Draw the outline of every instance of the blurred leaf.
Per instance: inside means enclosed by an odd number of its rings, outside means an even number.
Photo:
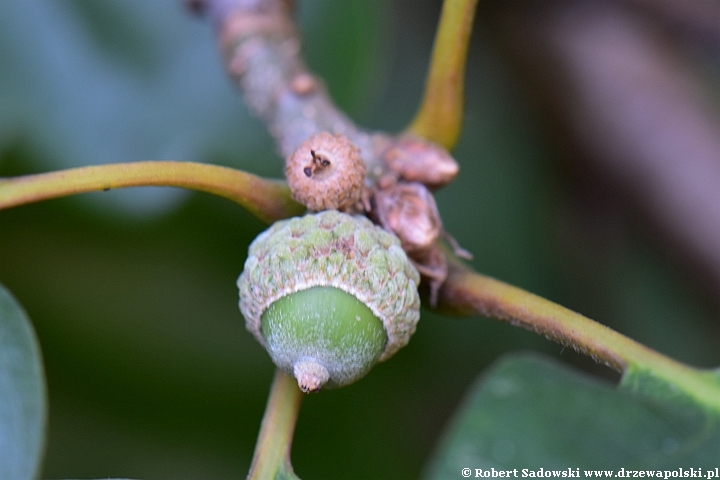
[[[532,469],[574,469],[665,468],[715,468],[720,450],[720,432],[718,419],[708,417],[703,411],[667,402],[661,403],[632,396],[627,392],[578,373],[547,359],[528,355],[515,355],[500,361],[486,373],[470,395],[431,465],[429,479],[458,478],[462,468],[501,469],[525,468]]]
[[[0,479],[24,480],[37,477],[43,452],[46,420],[46,389],[40,349],[30,322],[22,308],[5,288],[0,285]]]
[[[707,410],[707,414],[714,417],[717,422],[720,415],[717,410],[717,389],[720,384],[720,378],[718,371],[693,369],[688,370],[686,375],[682,377],[682,381],[693,379],[692,385],[680,385],[673,379],[664,378],[660,365],[655,371],[637,366],[629,366],[624,372],[618,388],[634,396],[671,404],[681,408],[701,413],[703,409]]]
[[[132,160],[162,159],[207,161],[218,154],[232,162],[238,152],[245,153],[235,166],[265,174],[280,174],[281,162],[269,173],[266,159],[246,160],[270,141],[259,123],[250,117],[220,66],[212,32],[207,23],[192,17],[179,1],[147,2],[140,0],[110,0],[99,2],[80,0],[11,0],[0,4],[0,50],[3,60],[0,66],[0,147],[19,138],[32,144],[36,170],[47,170]],[[159,213],[175,206],[186,195],[180,190],[147,188],[130,193],[124,192],[95,197],[93,201],[138,213]]]

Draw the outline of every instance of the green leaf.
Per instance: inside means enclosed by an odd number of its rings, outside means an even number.
[[[720,421],[698,407],[643,398],[569,369],[553,361],[533,355],[516,355],[499,361],[481,378],[459,413],[430,465],[428,479],[460,478],[463,468],[478,469],[518,469],[518,476],[522,476],[522,469],[537,470],[541,468],[576,472],[584,478],[583,469],[642,469],[715,468],[720,454]]]
[[[674,404],[684,408],[698,410],[706,409],[710,416],[719,416],[718,407],[720,400],[717,393],[720,388],[720,377],[716,371],[689,368],[681,378],[667,377],[661,369],[652,370],[638,366],[629,366],[623,374],[619,388],[636,396]],[[684,382],[681,386],[678,381]],[[688,383],[689,379],[694,381]]]
[[[35,478],[39,475],[41,460],[43,452],[46,421],[46,390],[43,366],[39,345],[27,316],[20,305],[5,288],[0,285],[0,479],[22,480]]]

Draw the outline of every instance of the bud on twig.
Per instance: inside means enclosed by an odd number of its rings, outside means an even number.
[[[409,182],[419,182],[432,189],[438,188],[448,184],[454,179],[459,170],[458,164],[446,150],[438,145],[413,135],[406,134],[398,138],[396,142],[385,152],[383,156],[387,166],[401,178]]]

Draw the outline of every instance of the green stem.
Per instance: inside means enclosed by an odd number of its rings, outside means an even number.
[[[170,161],[143,161],[84,167],[34,175],[0,179],[0,209],[16,206],[43,200],[81,193],[119,188],[145,186],[164,186],[179,187],[202,191],[222,196],[237,203],[262,220],[268,223],[302,213],[304,208],[292,200],[288,189],[284,182],[269,180],[231,168],[199,163]]]
[[[451,149],[456,143],[462,127],[464,104],[464,77],[469,41],[471,35],[477,0],[445,0],[443,6],[430,64],[423,101],[418,112],[409,129],[413,133]]]
[[[277,369],[273,382],[257,442],[248,480],[275,480],[279,471],[285,472],[286,477],[295,478],[290,463],[290,451],[294,430],[303,396],[297,385],[296,380]]]
[[[623,373],[624,379],[628,376],[640,372],[673,387],[707,408],[720,414],[720,384],[714,372],[692,368],[659,353],[607,327],[573,311],[521,289],[471,271],[457,264],[452,264],[450,274],[440,293],[440,305],[443,310],[457,314],[477,314],[500,319],[535,332],[563,345],[569,346]]]

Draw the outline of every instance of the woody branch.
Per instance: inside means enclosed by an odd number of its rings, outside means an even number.
[[[252,111],[265,122],[269,131],[275,138],[279,152],[283,158],[297,157],[296,150],[304,146],[309,138],[324,132],[345,137],[359,149],[366,173],[363,201],[348,209],[356,213],[363,213],[399,237],[404,248],[429,284],[433,305],[440,286],[447,277],[447,262],[439,245],[440,239],[447,236],[430,190],[447,185],[458,173],[458,165],[443,147],[408,133],[393,135],[361,129],[332,102],[322,81],[309,71],[302,58],[300,36],[292,17],[291,2],[283,0],[200,0],[192,3],[198,10],[207,14],[215,27],[218,44],[227,72],[242,91],[245,101]],[[309,176],[309,168],[299,164],[300,172],[287,172],[293,165],[287,164],[286,171],[288,178]],[[310,161],[317,157],[311,148],[301,152]],[[460,248],[457,253],[466,254]]]

